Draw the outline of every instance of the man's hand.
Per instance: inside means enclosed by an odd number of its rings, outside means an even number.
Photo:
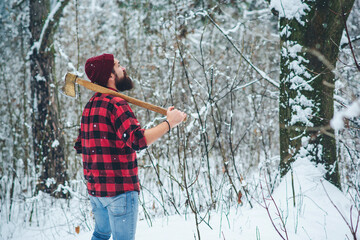
[[[149,146],[165,134],[170,130],[178,125],[183,121],[185,120],[187,115],[183,112],[176,109],[172,106],[167,109],[167,119],[168,123],[165,122],[165,121],[154,127],[150,129],[146,129],[144,133],[146,139],[147,145],[148,146]]]
[[[167,120],[169,123],[171,128],[173,128],[180,124],[181,122],[185,120],[187,115],[183,112],[179,110],[178,110],[174,108],[176,107],[172,106],[167,109]]]

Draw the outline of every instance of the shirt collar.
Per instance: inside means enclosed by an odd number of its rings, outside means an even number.
[[[106,87],[114,91],[118,92],[118,90],[110,87]]]

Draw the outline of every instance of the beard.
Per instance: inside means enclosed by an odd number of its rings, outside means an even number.
[[[117,89],[118,90],[122,92],[122,91],[131,90],[134,86],[132,81],[130,77],[127,75],[125,70],[123,70],[124,77],[121,80],[115,73],[115,85]]]

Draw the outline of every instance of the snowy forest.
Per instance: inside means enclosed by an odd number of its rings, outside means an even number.
[[[123,94],[166,108],[172,105],[188,114],[187,120],[148,148],[137,153],[140,180],[139,213],[136,239],[203,239],[207,240],[252,239],[360,239],[360,0],[132,0],[1,0],[0,5],[0,150],[0,239],[91,239],[94,223],[83,173],[82,158],[74,149],[84,106],[94,93],[80,85],[76,86],[77,98],[68,97],[60,91],[64,84],[64,76],[69,72],[87,80],[83,66],[88,58],[105,53],[112,53],[128,71],[136,86]],[[160,114],[130,104],[142,127],[146,129],[156,126],[166,118]]]

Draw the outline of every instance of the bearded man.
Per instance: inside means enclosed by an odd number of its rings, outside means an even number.
[[[95,218],[95,227],[92,240],[109,239],[112,233],[113,240],[135,240],[138,210],[138,195],[140,191],[136,151],[146,148],[180,123],[186,118],[186,114],[172,107],[168,107],[166,120],[158,125],[150,129],[142,129],[131,108],[124,99],[107,94],[95,93],[86,105],[82,115],[81,126],[75,148],[78,153],[82,153],[84,174],[86,181],[90,200]],[[133,82],[128,76],[125,69],[112,54],[103,54],[86,60],[85,69],[86,74],[92,82],[116,91],[125,91],[133,88]]]

